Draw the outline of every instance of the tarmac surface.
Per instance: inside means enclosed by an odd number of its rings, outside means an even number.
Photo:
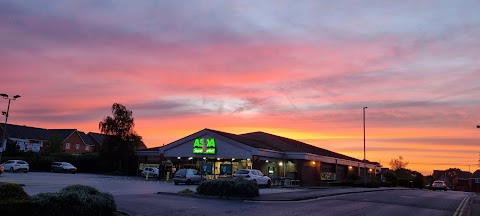
[[[368,193],[380,191],[397,190],[420,190],[418,189],[396,187],[392,188],[388,187],[374,188],[342,188],[320,187],[314,188],[264,188],[260,189],[260,196],[253,198],[219,198],[222,199],[236,199],[243,200],[246,202],[292,202],[308,200],[319,199],[325,197],[335,196],[358,193]],[[465,198],[458,208],[458,211],[455,212],[454,216],[475,216],[480,215],[480,193],[471,193],[471,195]],[[218,197],[206,197],[201,195],[191,194],[182,194],[174,193],[178,195],[193,196],[208,198],[219,199]],[[158,192],[161,194],[174,194],[170,192]]]

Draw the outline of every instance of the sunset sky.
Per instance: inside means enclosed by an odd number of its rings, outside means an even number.
[[[434,169],[459,168],[472,171],[477,170],[480,151],[480,101],[480,2],[472,1],[273,1],[120,1],[38,1],[0,0],[0,93],[23,96],[11,104],[9,123],[44,128],[74,128],[87,132],[99,132],[98,123],[107,116],[113,103],[121,103],[134,112],[135,128],[149,147],[161,146],[203,129],[208,128],[237,134],[258,131],[262,131],[298,140],[357,158],[363,159],[363,107],[366,106],[366,138],[367,160],[380,162],[386,168],[391,159],[402,155],[410,164],[406,167],[430,175]],[[0,110],[7,110],[7,100],[1,99]]]

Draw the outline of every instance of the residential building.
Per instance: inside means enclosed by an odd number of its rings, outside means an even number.
[[[475,192],[480,192],[480,169],[474,172],[469,179],[469,181],[470,191]]]
[[[84,133],[75,129],[48,129],[17,125],[7,124],[6,138],[16,143],[17,151],[26,151],[39,152],[44,151],[47,146],[48,148],[48,140],[55,136],[62,141],[62,147],[60,151],[71,154],[77,154],[89,152],[94,152],[97,144]],[[0,133],[3,134],[4,124],[0,124]]]

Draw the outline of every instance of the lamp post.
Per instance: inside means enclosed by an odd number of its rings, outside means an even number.
[[[7,110],[6,112],[2,112],[3,115],[5,115],[5,123],[3,129],[2,144],[0,150],[0,160],[1,162],[1,157],[3,152],[6,148],[6,140],[5,140],[7,124],[9,113],[9,109],[11,100],[17,100],[15,99],[22,97],[19,95],[12,96],[14,97],[10,99],[8,94],[2,94],[4,93],[0,94],[4,99],[8,99],[8,105]]]
[[[364,160],[363,158],[364,166],[364,185],[366,186],[367,183],[366,182],[367,173],[366,166],[366,155],[365,138],[365,109],[369,107],[363,107],[363,127],[364,143]]]

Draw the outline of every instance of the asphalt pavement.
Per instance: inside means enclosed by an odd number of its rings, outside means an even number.
[[[337,196],[341,195],[361,193],[367,193],[394,190],[420,190],[416,189],[395,187],[393,188],[389,187],[379,188],[336,188],[328,187],[306,188],[302,188],[264,188],[260,189],[260,196],[252,198],[248,198],[242,199],[246,202],[291,202],[309,200],[317,199],[325,197]],[[471,193],[470,196],[466,197],[458,207],[453,216],[475,216],[480,215],[480,194]],[[173,194],[168,192],[158,192],[161,194]],[[192,196],[187,194],[183,194],[187,196]],[[211,199],[216,197],[207,197]],[[233,199],[231,198],[222,198],[225,199]],[[178,195],[183,195],[181,194],[175,193]],[[202,197],[198,195],[193,196]]]

